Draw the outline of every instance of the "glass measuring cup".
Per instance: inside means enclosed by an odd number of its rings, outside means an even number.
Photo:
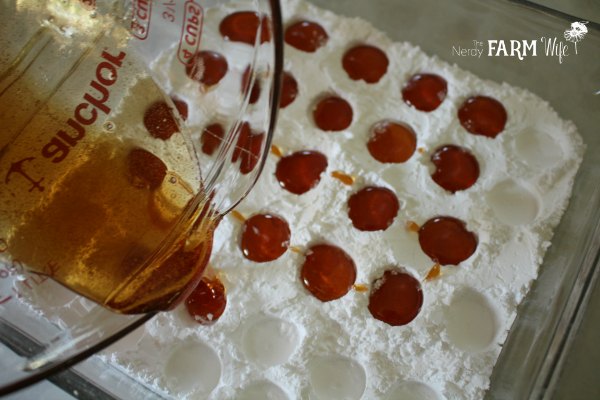
[[[147,320],[156,312],[173,308],[198,282],[210,254],[213,230],[221,217],[244,197],[257,179],[269,145],[277,110],[282,51],[279,7],[276,1],[161,1],[99,1],[0,1],[2,20],[7,22],[0,30],[0,39],[5,49],[0,60],[0,119],[6,128],[0,136],[0,288],[0,333],[8,359],[0,379],[0,394],[14,390],[97,351]],[[34,343],[34,349],[21,346],[26,341]]]

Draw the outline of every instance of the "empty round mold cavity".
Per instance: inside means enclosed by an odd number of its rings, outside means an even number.
[[[434,389],[428,385],[417,381],[405,381],[396,385],[390,390],[385,398],[387,400],[443,400],[443,397]]]
[[[495,310],[485,296],[471,289],[463,289],[454,295],[448,310],[445,315],[446,323],[446,330],[450,341],[453,345],[462,350],[468,352],[478,352],[486,349],[493,343],[498,331],[498,318]]]
[[[289,398],[285,392],[277,385],[267,380],[256,381],[243,388],[234,398],[236,400],[289,400]]]
[[[545,168],[551,167],[557,164],[563,157],[563,151],[558,141],[554,139],[548,134],[541,132],[541,130],[534,128],[528,128],[519,133],[514,142],[515,152],[519,159],[528,165]]]
[[[537,217],[539,209],[539,203],[536,195],[518,183],[511,180],[506,180],[496,185],[487,195],[487,201],[499,221],[509,225],[518,225],[531,223]]]
[[[260,318],[253,318],[248,322],[243,335],[243,350],[247,358],[257,364],[265,367],[269,367],[285,363],[289,359],[299,346],[301,339],[301,335],[297,326],[290,322],[274,317],[262,317]]]
[[[357,400],[361,398],[366,386],[366,374],[364,368],[357,362],[351,359],[339,356],[329,356],[325,357],[317,357],[310,361],[308,365],[310,379],[310,383],[314,399],[323,400],[337,399],[352,400]]]
[[[221,376],[221,361],[215,351],[210,347],[202,343],[192,343],[177,347],[169,356],[164,369],[164,376],[167,382],[167,386],[173,390],[181,393],[208,396],[218,384]]]

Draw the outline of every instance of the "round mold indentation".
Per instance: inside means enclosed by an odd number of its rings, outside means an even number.
[[[366,387],[366,373],[362,365],[352,359],[340,356],[320,356],[309,361],[308,366],[311,389],[311,399],[320,400],[338,399],[353,400],[357,400],[361,398]]]
[[[234,398],[236,400],[289,400],[288,396],[282,388],[270,381],[266,380],[262,380],[253,382],[241,389]]]
[[[536,219],[540,208],[539,201],[536,195],[519,183],[509,179],[499,183],[490,190],[487,195],[487,201],[497,219],[502,222],[509,225],[519,225],[531,223]]]
[[[424,383],[417,381],[405,381],[397,384],[389,391],[384,400],[444,400],[443,396],[430,386]]]
[[[457,292],[453,297],[449,307],[445,315],[446,332],[451,343],[456,347],[466,352],[473,353],[479,352],[488,348],[494,341],[498,333],[499,327],[497,312],[494,307],[486,297],[473,289],[466,288]]]
[[[514,140],[514,150],[519,160],[532,167],[545,168],[549,168],[554,166],[563,159],[563,150],[559,143],[548,134],[544,133],[538,128],[527,128],[519,133]]]
[[[282,364],[288,361],[299,346],[302,338],[300,330],[294,323],[275,317],[259,317],[248,321],[243,334],[242,345],[243,352],[249,360],[264,367],[269,367]]]
[[[164,376],[168,387],[174,391],[184,394],[193,394],[196,396],[208,396],[216,387],[219,383],[221,375],[221,360],[215,351],[210,347],[203,343],[191,343],[179,346],[169,355],[163,371]]]

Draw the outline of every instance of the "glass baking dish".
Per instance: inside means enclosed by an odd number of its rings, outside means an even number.
[[[521,305],[492,375],[488,399],[551,399],[565,355],[585,309],[588,295],[598,275],[600,237],[600,137],[597,133],[600,125],[600,27],[593,22],[587,23],[588,33],[578,45],[578,54],[570,54],[560,63],[557,57],[545,56],[541,50],[536,57],[481,57],[459,56],[453,52],[453,46],[472,47],[473,40],[528,40],[555,36],[560,40],[565,29],[578,19],[523,1],[489,0],[461,0],[450,2],[435,0],[376,0],[368,2],[356,0],[311,0],[317,5],[340,14],[365,18],[396,41],[407,41],[419,46],[425,51],[473,72],[480,77],[525,88],[547,100],[562,117],[575,123],[588,148],[575,183],[570,204],[555,232],[551,246],[546,254],[538,279]],[[169,398],[164,394],[154,392],[143,383],[132,380],[124,373],[105,364],[97,358],[92,358],[63,374],[53,377],[52,381],[77,397],[109,399],[115,398],[136,399]],[[8,345],[24,354],[36,343],[30,343],[17,332],[10,332],[14,340]]]

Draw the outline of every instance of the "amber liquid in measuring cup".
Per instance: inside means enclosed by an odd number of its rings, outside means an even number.
[[[121,313],[140,313],[170,309],[199,281],[210,254],[215,221],[202,190],[200,168],[192,146],[176,114],[174,105],[156,85],[145,69],[126,48],[118,30],[106,36],[101,26],[89,35],[90,46],[73,46],[67,49],[52,28],[36,27],[0,71],[0,229],[1,261],[10,262],[17,260],[29,270],[47,275],[76,292],[108,308]],[[2,41],[11,42],[2,31]]]

